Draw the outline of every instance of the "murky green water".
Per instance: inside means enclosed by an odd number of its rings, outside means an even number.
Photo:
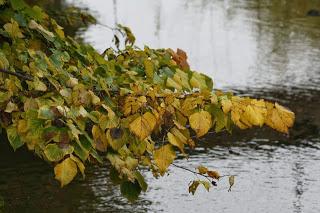
[[[116,22],[130,26],[136,34],[140,46],[146,44],[152,47],[162,47],[181,48],[188,51],[191,66],[215,78],[217,88],[228,89],[232,88],[235,92],[280,101],[297,113],[297,121],[289,137],[274,132],[266,128],[241,132],[236,130],[232,136],[225,134],[212,134],[201,142],[201,146],[191,153],[189,160],[179,160],[177,164],[191,168],[202,164],[218,169],[224,174],[237,174],[236,183],[232,192],[228,193],[226,180],[221,180],[217,188],[207,192],[200,190],[193,196],[188,194],[187,185],[194,176],[176,168],[171,169],[170,175],[157,180],[153,179],[150,173],[145,172],[150,186],[148,192],[143,194],[136,203],[130,204],[120,196],[119,189],[110,183],[107,167],[90,167],[85,180],[79,179],[66,188],[60,189],[54,179],[51,167],[23,150],[13,153],[10,148],[2,144],[0,151],[0,211],[11,212],[308,212],[320,212],[320,58],[320,17],[306,17],[307,12],[311,9],[320,9],[320,2],[316,0],[294,0],[290,1],[278,0],[161,0],[156,1],[144,0],[97,0],[67,1],[91,9],[98,17],[100,23],[112,26]],[[96,25],[89,28],[83,35],[84,39],[93,44],[97,49],[102,50],[110,45],[112,34],[104,26]]]

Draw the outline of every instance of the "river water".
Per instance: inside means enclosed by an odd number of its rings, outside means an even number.
[[[104,25],[113,26],[116,22],[130,26],[137,38],[137,46],[148,45],[155,48],[161,47],[182,48],[188,53],[191,67],[213,77],[217,88],[232,91],[236,93],[277,101],[287,106],[297,114],[297,120],[288,137],[265,128],[243,131],[234,130],[233,135],[213,133],[198,143],[199,147],[191,153],[188,160],[179,159],[176,164],[192,169],[202,164],[214,169],[218,169],[222,174],[236,174],[236,184],[229,193],[227,179],[220,180],[217,187],[207,192],[201,187],[194,196],[188,194],[188,183],[195,178],[191,173],[171,167],[169,175],[155,180],[149,172],[145,172],[149,185],[148,191],[142,194],[137,202],[130,204],[120,196],[119,188],[112,185],[108,177],[108,167],[93,166],[88,168],[86,180],[78,179],[67,187],[60,189],[54,179],[51,167],[23,150],[13,153],[10,148],[2,144],[0,151],[0,210],[11,212],[204,212],[320,212],[320,47],[320,17],[305,15],[312,9],[320,9],[320,2],[316,0],[224,0],[160,0],[156,1],[144,0],[70,0],[66,1],[88,9],[97,16],[100,24],[89,27],[81,36],[101,51],[111,45],[112,33]]]

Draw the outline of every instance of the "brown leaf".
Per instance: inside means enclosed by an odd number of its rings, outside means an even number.
[[[171,49],[167,50],[169,51],[171,55],[173,60],[179,65],[181,69],[186,70],[190,69],[190,67],[187,61],[187,57],[188,59],[186,52],[181,49],[178,48],[176,53]]]

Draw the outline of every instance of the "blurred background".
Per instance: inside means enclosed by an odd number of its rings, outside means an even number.
[[[194,168],[201,164],[218,170],[223,174],[237,174],[236,182],[232,192],[227,192],[228,186],[227,179],[223,179],[209,193],[202,189],[196,192],[195,196],[188,194],[188,184],[195,176],[177,168],[171,169],[170,175],[156,180],[148,171],[144,172],[149,184],[149,190],[141,196],[137,202],[130,204],[120,196],[118,187],[113,186],[108,177],[108,167],[91,166],[88,170],[86,180],[79,179],[64,189],[60,189],[54,180],[52,168],[24,150],[18,150],[15,154],[1,139],[0,160],[0,213],[2,203],[4,211],[13,212],[58,212],[243,212],[320,212],[320,130],[320,0],[314,0],[133,0],[96,0],[38,1],[34,0],[30,2],[44,7],[64,25],[70,35],[75,35],[80,39],[91,44],[101,52],[111,46],[113,34],[105,25],[112,26],[118,23],[129,26],[137,37],[137,45],[141,47],[147,45],[153,48],[180,48],[188,52],[190,68],[207,74],[214,79],[215,87],[241,95],[246,95],[276,101],[288,107],[296,113],[297,120],[289,136],[276,133],[268,128],[256,129],[241,132],[235,129],[232,136],[226,133],[212,134],[199,142],[199,147],[190,154],[190,158],[178,160],[177,164],[189,168]],[[79,7],[96,18],[85,20],[74,13],[75,7]],[[70,22],[77,23],[70,27]]]

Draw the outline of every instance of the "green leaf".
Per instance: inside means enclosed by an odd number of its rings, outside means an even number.
[[[134,182],[134,183],[127,181],[122,183],[121,182],[120,188],[121,194],[125,197],[131,202],[137,200],[141,192],[141,188],[138,182]]]
[[[0,92],[0,103],[7,102],[5,101],[9,100],[10,96],[8,93]]]
[[[10,126],[6,128],[7,134],[8,139],[13,149],[15,150],[19,148],[24,145],[24,141],[23,143],[22,141],[19,135],[18,135],[16,127],[13,125]]]
[[[148,184],[146,183],[144,178],[140,172],[139,171],[135,171],[134,174],[135,178],[138,182],[142,190],[142,191],[146,192],[147,188],[148,188]]]
[[[13,38],[24,38],[24,36],[21,31],[17,22],[12,20],[12,22],[10,23],[8,23],[3,26],[6,32]]]
[[[4,70],[8,69],[10,64],[9,63],[9,62],[6,57],[4,53],[0,50],[0,69],[6,69]]]
[[[198,180],[196,180],[192,182],[189,186],[189,193],[193,193],[191,194],[194,195],[200,183]]]
[[[32,8],[29,7],[25,9],[25,13],[30,17],[38,21],[42,21],[45,17],[45,14],[41,8],[37,6],[33,6]]]
[[[45,147],[44,152],[48,160],[54,162],[62,160],[64,156],[64,152],[55,144],[50,144]]]
[[[25,8],[29,6],[25,3],[25,1],[23,0],[10,0],[10,2],[12,6],[13,9],[16,10],[20,10]]]
[[[47,87],[43,82],[38,79],[36,79],[33,83],[34,89],[38,91],[47,91]]]
[[[49,144],[45,147],[44,152],[48,160],[52,162],[57,162],[63,159],[67,154],[71,154],[73,152],[74,148],[68,144],[66,148],[61,148],[56,144]]]
[[[116,170],[118,169],[116,169],[112,166],[110,169],[109,174],[111,181],[115,184],[119,184],[123,182],[123,179],[120,178],[120,173]]]
[[[53,113],[48,105],[43,105],[45,106],[41,106],[38,111],[38,118],[41,119],[50,120],[54,118],[54,113]]]
[[[0,0],[0,6],[6,3],[6,0]]]

